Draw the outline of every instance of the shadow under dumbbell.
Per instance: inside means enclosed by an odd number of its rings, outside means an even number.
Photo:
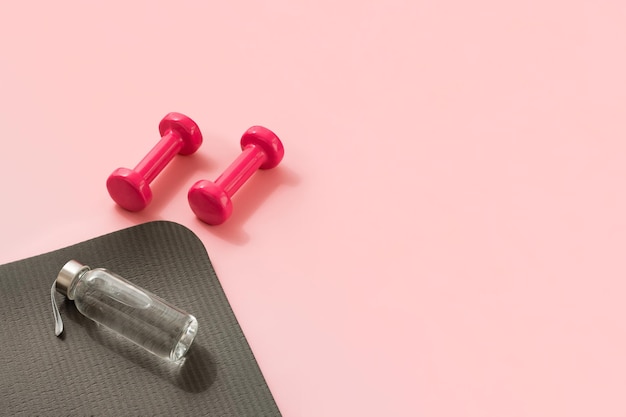
[[[296,173],[285,165],[269,170],[259,170],[247,181],[232,199],[233,203],[233,211],[231,216],[225,223],[215,226],[203,225],[211,228],[210,230],[217,236],[234,244],[243,245],[249,241],[249,236],[244,230],[244,224],[258,211],[277,189],[284,185],[293,186],[297,185],[301,181]],[[280,217],[280,210],[277,210],[275,215]]]

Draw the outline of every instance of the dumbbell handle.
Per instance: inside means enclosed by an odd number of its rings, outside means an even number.
[[[135,171],[144,178],[146,182],[151,183],[156,177],[168,164],[181,149],[183,145],[183,139],[179,133],[170,129],[161,139],[139,163],[135,168]]]
[[[232,197],[239,189],[259,168],[266,160],[267,156],[260,147],[252,145],[248,145],[226,170],[215,180],[215,184],[222,188],[229,197]]]

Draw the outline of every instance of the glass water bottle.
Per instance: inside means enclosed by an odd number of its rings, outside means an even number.
[[[74,301],[78,310],[87,317],[107,327],[158,356],[175,361],[180,360],[188,350],[197,332],[198,324],[196,318],[145,290],[140,288],[116,274],[102,268],[92,269],[72,259],[61,269],[51,291],[52,302],[57,322],[55,332],[60,335],[63,328],[54,297],[54,289]]]

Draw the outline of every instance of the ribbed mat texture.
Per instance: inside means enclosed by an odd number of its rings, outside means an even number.
[[[0,266],[0,415],[23,416],[43,415],[62,416],[135,416],[279,416],[280,413],[221,287],[202,242],[188,229],[175,223],[161,221],[142,224],[49,253]],[[72,303],[57,293],[57,299],[66,330],[60,339],[55,336],[50,297],[50,288],[59,270],[70,258],[94,268],[101,267],[110,270],[196,316],[199,322],[199,332],[183,364],[174,364],[154,356],[81,315]]]

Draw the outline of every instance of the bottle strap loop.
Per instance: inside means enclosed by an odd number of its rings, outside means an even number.
[[[63,328],[63,323],[56,301],[55,294],[56,280],[52,283],[51,292],[51,300],[52,306],[55,322],[55,334],[57,337],[61,335],[63,331],[64,327]]]

